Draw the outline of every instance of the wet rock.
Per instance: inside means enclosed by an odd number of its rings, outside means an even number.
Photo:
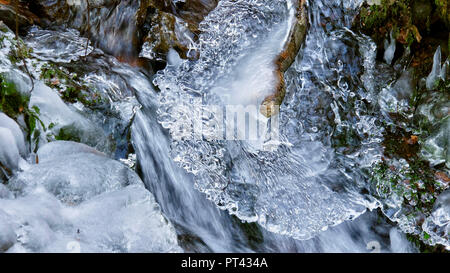
[[[89,38],[95,45],[106,52],[115,56],[125,61],[133,61],[138,55],[137,49],[143,36],[137,23],[136,17],[140,4],[146,1],[129,1],[85,0],[71,0],[67,1],[59,0],[40,0],[32,2],[32,9],[44,19],[42,25],[46,26],[53,25],[65,25],[79,30],[84,36]]]
[[[198,52],[190,49],[194,38],[192,33],[188,29],[185,23],[180,19],[169,13],[159,11],[151,17],[152,25],[147,37],[144,40],[143,50],[139,56],[154,60],[161,61],[165,61],[166,56],[170,49],[172,48],[177,51],[181,58],[188,59],[194,59],[198,58]]]
[[[218,0],[192,0],[174,2],[167,0],[113,1],[94,0],[86,1],[37,0],[29,3],[33,10],[43,18],[43,25],[60,25],[64,23],[79,30],[85,37],[89,37],[95,45],[106,52],[115,56],[120,60],[129,63],[137,64],[139,49],[146,41],[144,48],[155,49],[160,54],[165,55],[172,45],[183,58],[196,58],[195,53],[189,50],[189,40],[194,38],[193,34],[188,32],[197,32],[199,24],[207,14],[217,6]]]
[[[31,10],[41,18],[41,25],[48,26],[52,24],[58,24],[56,25],[62,24],[66,22],[69,15],[70,5],[76,4],[74,0],[63,1],[59,0],[27,0],[29,4]],[[84,0],[78,0],[81,1],[86,1]]]
[[[412,17],[414,25],[418,27],[420,31],[428,28],[426,27],[430,25],[432,9],[433,9],[431,1],[425,0],[417,0],[413,2],[412,7]]]
[[[198,32],[199,23],[203,20],[205,16],[217,6],[218,0],[188,0],[176,2],[175,6],[171,3],[154,1],[148,1],[146,9],[152,8],[154,11],[146,13],[147,18],[150,22],[150,29],[147,36],[144,40],[143,49],[140,56],[152,60],[165,61],[167,54],[171,48],[175,49],[182,59],[198,59],[199,55],[193,44],[199,31]]]
[[[35,84],[35,88],[30,99],[30,107],[37,106],[40,110],[40,118],[48,130],[47,132],[43,131],[41,134],[40,146],[48,142],[46,136],[53,135],[56,139],[63,140],[71,140],[84,143],[96,148],[108,154],[112,152],[113,148],[109,139],[101,128],[85,117],[79,112],[65,104],[55,92],[41,82]]]
[[[15,30],[16,28],[16,18],[19,28],[27,27],[40,22],[39,18],[34,14],[30,11],[28,5],[22,1],[17,0],[17,9],[14,0],[4,0],[0,2],[0,20],[4,22],[9,28]]]
[[[190,29],[195,32],[198,27],[198,25],[209,13],[211,11],[215,8],[220,0],[187,0],[183,1],[178,1],[176,4],[177,12],[182,19],[189,23]]]
[[[143,22],[147,16],[151,16],[155,12],[161,12],[170,13],[185,21],[188,25],[188,27],[193,33],[198,33],[198,28],[199,24],[217,5],[220,0],[184,0],[180,1],[162,0],[148,0],[146,1],[141,1],[140,8],[138,14],[138,22]]]
[[[264,116],[269,117],[277,113],[284,99],[285,93],[285,86],[284,73],[293,63],[306,37],[308,21],[307,19],[306,2],[305,0],[300,0],[297,4],[295,19],[293,20],[293,24],[290,31],[289,37],[282,51],[275,61],[277,69],[274,73],[275,73],[277,79],[276,87],[273,94],[266,97],[263,101],[260,107],[260,111]]]

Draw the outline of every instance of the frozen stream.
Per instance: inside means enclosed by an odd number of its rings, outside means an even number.
[[[112,35],[99,43],[91,43],[75,29],[58,27],[47,29],[33,26],[23,38],[24,44],[33,50],[27,60],[34,82],[8,56],[14,47],[14,35],[11,31],[1,32],[0,73],[22,93],[30,96],[29,105],[38,107],[37,131],[29,137],[23,130],[27,122],[21,114],[13,120],[0,112],[0,158],[12,172],[0,174],[7,183],[0,183],[0,251],[17,252],[180,252],[417,252],[397,225],[382,216],[383,201],[372,194],[367,170],[377,163],[383,155],[383,128],[379,122],[385,116],[378,103],[379,87],[386,85],[376,68],[376,46],[370,38],[350,30],[362,0],[307,0],[308,32],[305,41],[294,62],[284,75],[286,95],[278,116],[267,118],[258,109],[277,83],[274,61],[286,41],[295,13],[292,0],[223,0],[199,25],[200,35],[191,46],[199,51],[199,60],[182,59],[174,50],[170,50],[167,67],[154,73],[150,68],[127,64],[112,56],[118,52],[104,47],[121,47],[120,54],[133,54],[120,41],[126,40],[130,32],[114,32],[105,27],[98,30]],[[217,111],[231,105],[249,107],[248,120],[257,122],[261,134],[255,139],[227,139],[221,130],[233,117],[223,116]],[[67,87],[74,83],[89,91],[82,101],[69,102],[64,96]],[[257,128],[243,126],[237,130],[236,135],[247,135]],[[62,140],[61,129],[83,144]],[[122,11],[125,18],[134,14],[137,7],[131,5]],[[59,79],[42,77],[43,73],[54,70]],[[200,136],[194,134],[194,125],[206,127]],[[276,121],[279,130],[275,136],[268,131]],[[104,12],[100,10],[93,19],[97,24]],[[140,56],[152,56],[144,45]],[[75,17],[73,27],[81,24],[81,18]],[[338,143],[345,138],[348,144]]]

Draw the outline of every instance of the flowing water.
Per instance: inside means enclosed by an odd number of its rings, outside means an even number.
[[[208,137],[215,133],[203,130],[203,138],[190,138],[191,122],[220,124],[223,117],[210,109],[215,105],[244,104],[260,104],[272,82],[270,62],[279,48],[291,15],[289,1],[221,1],[218,6],[200,25],[202,31],[197,46],[201,52],[199,60],[175,62],[156,75],[153,82],[162,91],[157,95],[139,94],[144,110],[135,118],[133,139],[144,176],[169,217],[189,234],[199,237],[212,251],[248,250],[246,234],[226,213],[217,211],[205,197],[222,209],[242,220],[259,223],[250,225],[261,241],[255,250],[291,251],[364,251],[371,237],[383,240],[366,226],[373,216],[366,216],[351,224],[347,223],[323,233],[327,228],[355,218],[367,210],[376,208],[380,204],[368,194],[367,178],[362,172],[381,156],[381,128],[376,125],[376,117],[363,101],[372,101],[374,96],[373,69],[375,58],[375,46],[370,38],[350,32],[351,21],[360,3],[356,1],[311,1],[308,8],[311,25],[305,45],[294,64],[287,73],[288,92],[280,114],[281,140],[274,151],[264,150],[264,143],[242,140],[225,140]],[[332,139],[355,129],[354,143],[346,150]],[[341,244],[331,239],[336,233],[346,242]],[[351,229],[357,229],[361,237],[353,238]],[[298,241],[294,239],[310,239],[318,234],[317,238],[307,241]],[[406,241],[400,239],[403,248],[408,249]],[[158,123],[167,130],[162,131]],[[204,194],[195,191],[193,186]],[[185,174],[181,167],[191,175]]]
[[[122,121],[132,119],[131,140],[137,160],[137,170],[149,191],[153,194],[163,213],[175,228],[180,246],[187,252],[251,252],[255,251],[284,252],[412,252],[417,251],[393,224],[387,222],[378,210],[383,205],[372,194],[367,170],[382,157],[383,128],[379,122],[384,118],[377,103],[380,80],[375,64],[376,46],[370,38],[349,30],[363,0],[321,0],[307,1],[309,24],[307,38],[294,63],[286,73],[286,96],[277,117],[265,118],[256,109],[250,116],[266,129],[274,122],[278,122],[280,128],[276,139],[265,130],[257,140],[217,138],[217,127],[206,127],[207,124],[222,124],[224,118],[215,110],[231,105],[258,106],[271,91],[275,81],[273,61],[285,42],[294,13],[291,0],[222,0],[200,25],[201,34],[191,46],[200,52],[199,60],[182,60],[172,50],[166,68],[153,75],[151,71],[119,62],[107,53],[131,56],[136,53],[122,43],[134,31],[133,26],[128,27],[100,19],[105,10],[97,9],[91,12],[91,40],[95,42],[98,33],[105,33],[107,38],[85,48],[86,41],[77,31],[57,29],[49,30],[33,29],[25,40],[40,61],[52,61],[84,75],[84,80],[108,97],[107,109],[91,113],[78,103],[73,106],[88,113],[97,124],[109,119],[103,129],[112,133],[114,139],[123,139],[128,129]],[[117,150],[113,157],[120,159],[130,152],[124,141],[116,141]],[[124,20],[136,12],[136,5],[124,6],[119,10]],[[193,124],[203,124],[206,129],[200,138],[191,137]],[[73,18],[73,27],[80,28],[86,18],[77,14]],[[145,46],[140,56],[147,56]],[[78,8],[85,11],[86,5],[82,4]],[[68,40],[73,49],[64,45]]]

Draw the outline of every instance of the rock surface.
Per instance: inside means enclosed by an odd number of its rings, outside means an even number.
[[[6,171],[7,175],[10,175],[19,168],[19,162],[20,158],[18,146],[16,142],[15,138],[13,134],[8,128],[0,127],[0,171],[3,169]]]
[[[0,127],[3,127],[9,129],[13,135],[18,149],[21,156],[24,157],[27,155],[26,148],[24,137],[24,136],[21,129],[17,123],[6,115],[4,113],[0,112]]]
[[[293,63],[306,37],[308,20],[307,17],[306,4],[306,0],[297,0],[293,2],[296,3],[295,11],[295,15],[289,35],[285,45],[282,51],[275,61],[277,69],[274,73],[278,81],[272,95],[266,97],[263,101],[260,107],[260,111],[264,116],[269,117],[278,113],[280,106],[283,102],[286,90],[284,77],[284,73]]]
[[[18,0],[17,4],[17,8],[16,10],[15,0],[2,0],[0,3],[0,20],[4,22],[8,27],[14,30],[16,29],[16,19],[17,19],[18,28],[27,27],[37,23],[40,23],[40,19],[33,13],[29,9],[28,4]]]

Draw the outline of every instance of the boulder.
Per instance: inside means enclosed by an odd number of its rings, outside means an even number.
[[[48,26],[52,24],[62,24],[66,22],[69,17],[70,5],[76,4],[74,0],[67,0],[69,1],[61,0],[27,0],[28,3],[31,10],[41,18],[41,25]],[[78,0],[81,1],[86,1],[84,0]]]
[[[151,17],[152,26],[147,36],[144,40],[144,45],[140,56],[153,60],[160,61],[165,61],[167,54],[171,48],[175,49],[177,51],[181,58],[188,59],[198,59],[198,52],[195,50],[190,50],[190,46],[194,39],[193,35],[186,26],[183,21],[172,14],[161,11],[159,11]]]
[[[16,0],[2,0],[0,3],[0,20],[4,22],[10,29],[15,30],[16,28],[16,20],[17,18],[18,28],[27,27],[40,22],[39,18],[33,13],[29,10],[28,4],[22,1]],[[18,1],[17,6],[14,1]]]

